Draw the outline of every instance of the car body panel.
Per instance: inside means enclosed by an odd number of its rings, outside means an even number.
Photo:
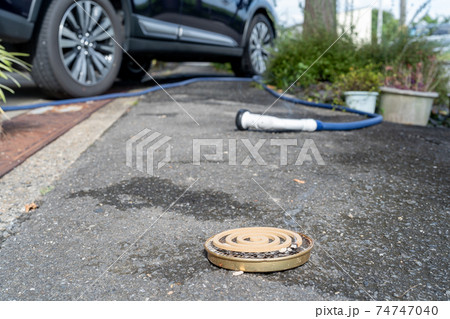
[[[183,0],[182,14],[180,24],[186,27],[195,28],[199,30],[221,34],[229,38],[236,45],[241,42],[242,37],[241,32],[244,28],[245,22],[239,15],[240,8],[239,5],[240,0]]]
[[[179,39],[180,41],[189,42],[200,43],[212,45],[220,45],[224,46],[237,47],[238,43],[231,38],[225,35],[197,28],[180,25],[180,34]]]
[[[138,22],[143,34],[147,37],[152,38],[171,40],[177,40],[179,33],[179,25],[175,23],[167,22],[155,19],[142,16],[138,16]]]
[[[139,56],[149,55],[154,58],[164,61],[206,61],[229,62],[230,58],[239,58],[243,52],[243,48],[239,47],[234,47],[214,46],[202,44],[176,41],[157,40],[153,39],[130,38],[128,44],[130,51]]]
[[[172,41],[233,47],[241,46],[245,41],[245,35],[252,16],[261,9],[276,23],[275,14],[271,3],[267,0],[123,0],[119,0],[126,16],[126,40],[133,38],[145,38],[158,40],[163,39]],[[23,43],[30,41],[33,33],[34,23],[44,11],[46,2],[42,0],[24,0],[20,1],[0,0],[0,38],[8,42]],[[124,47],[129,47],[126,42]]]
[[[179,24],[179,20],[181,16],[181,12],[182,0],[132,0],[132,10],[135,14],[159,20],[165,22]]]
[[[7,11],[11,13],[16,14],[27,19],[31,10],[32,5],[35,0],[23,0],[19,1],[7,0],[0,0],[0,10],[2,10]]]
[[[21,15],[12,13],[8,11],[0,9],[0,39],[7,42],[14,43],[21,43],[29,41],[32,35],[34,27],[34,24],[29,21]]]

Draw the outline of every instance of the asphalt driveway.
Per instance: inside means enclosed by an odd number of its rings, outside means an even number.
[[[446,129],[411,127],[387,123],[361,130],[348,132],[280,133],[237,131],[234,122],[235,113],[242,107],[260,113],[275,101],[273,97],[248,83],[199,83],[168,91],[178,104],[161,91],[142,98],[75,162],[44,198],[40,207],[21,223],[17,233],[3,242],[0,251],[0,300],[356,300],[448,300],[450,296],[448,252],[450,140],[450,131]],[[316,241],[310,261],[301,267],[283,272],[264,274],[245,273],[239,276],[209,264],[202,245],[208,237],[227,229],[248,226],[274,226],[304,232]],[[141,172],[134,156],[132,165],[126,166],[126,142],[145,128],[170,138],[164,146],[170,147],[170,160],[160,168],[154,166],[152,176],[147,167]],[[310,117],[330,121],[350,121],[356,116],[277,102],[268,113],[288,117]],[[307,139],[313,141],[325,165],[321,165],[311,151],[303,163],[296,162]],[[298,146],[288,147],[286,166],[274,141],[296,140]],[[194,140],[206,146],[202,147],[199,166],[193,163]],[[160,147],[154,155],[160,161],[166,157],[167,147]],[[255,154],[249,151],[248,144],[261,146]]]

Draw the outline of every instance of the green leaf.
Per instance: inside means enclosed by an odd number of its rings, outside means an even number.
[[[6,99],[2,89],[0,87],[0,99],[5,103],[6,103]]]
[[[21,60],[20,57],[25,57],[29,55],[25,53],[15,52],[7,52],[4,46],[0,45],[0,78],[7,80],[11,80],[15,86],[20,87],[20,84],[18,80],[9,73],[15,73],[27,79],[30,79],[26,74],[14,67],[16,65],[23,69],[28,71],[31,69],[31,65],[26,62]],[[6,104],[6,98],[4,92],[5,90],[13,94],[14,94],[14,90],[4,84],[0,84],[0,99]]]
[[[0,68],[1,68],[8,72],[11,72],[11,68],[4,64],[0,62]]]
[[[0,84],[0,90],[6,90],[10,92],[10,93],[14,93],[14,91],[10,88],[2,84]]]

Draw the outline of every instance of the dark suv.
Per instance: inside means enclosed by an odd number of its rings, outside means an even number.
[[[275,15],[271,0],[20,0],[0,0],[0,38],[7,44],[14,43],[19,45],[19,49],[31,53],[32,75],[39,87],[56,97],[97,95],[110,87],[118,75],[125,79],[139,79],[146,73],[132,60],[135,59],[144,69],[148,69],[153,58],[165,61],[204,61],[231,62],[235,73],[241,75],[261,74],[265,71],[268,54],[267,50],[275,36]],[[124,48],[133,58],[124,53]]]

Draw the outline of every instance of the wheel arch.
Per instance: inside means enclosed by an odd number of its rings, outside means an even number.
[[[268,7],[260,6],[259,7],[253,8],[245,24],[243,36],[241,42],[241,46],[243,47],[245,46],[248,35],[250,25],[252,21],[256,15],[261,14],[265,16],[269,21],[274,32],[274,34],[275,38],[277,34],[276,30],[277,18],[274,12],[271,11],[266,8]]]
[[[118,12],[123,11],[122,24],[124,27],[124,40],[125,50],[127,47],[128,39],[130,38],[132,7],[131,0],[109,0],[109,1],[113,6],[117,13]]]

